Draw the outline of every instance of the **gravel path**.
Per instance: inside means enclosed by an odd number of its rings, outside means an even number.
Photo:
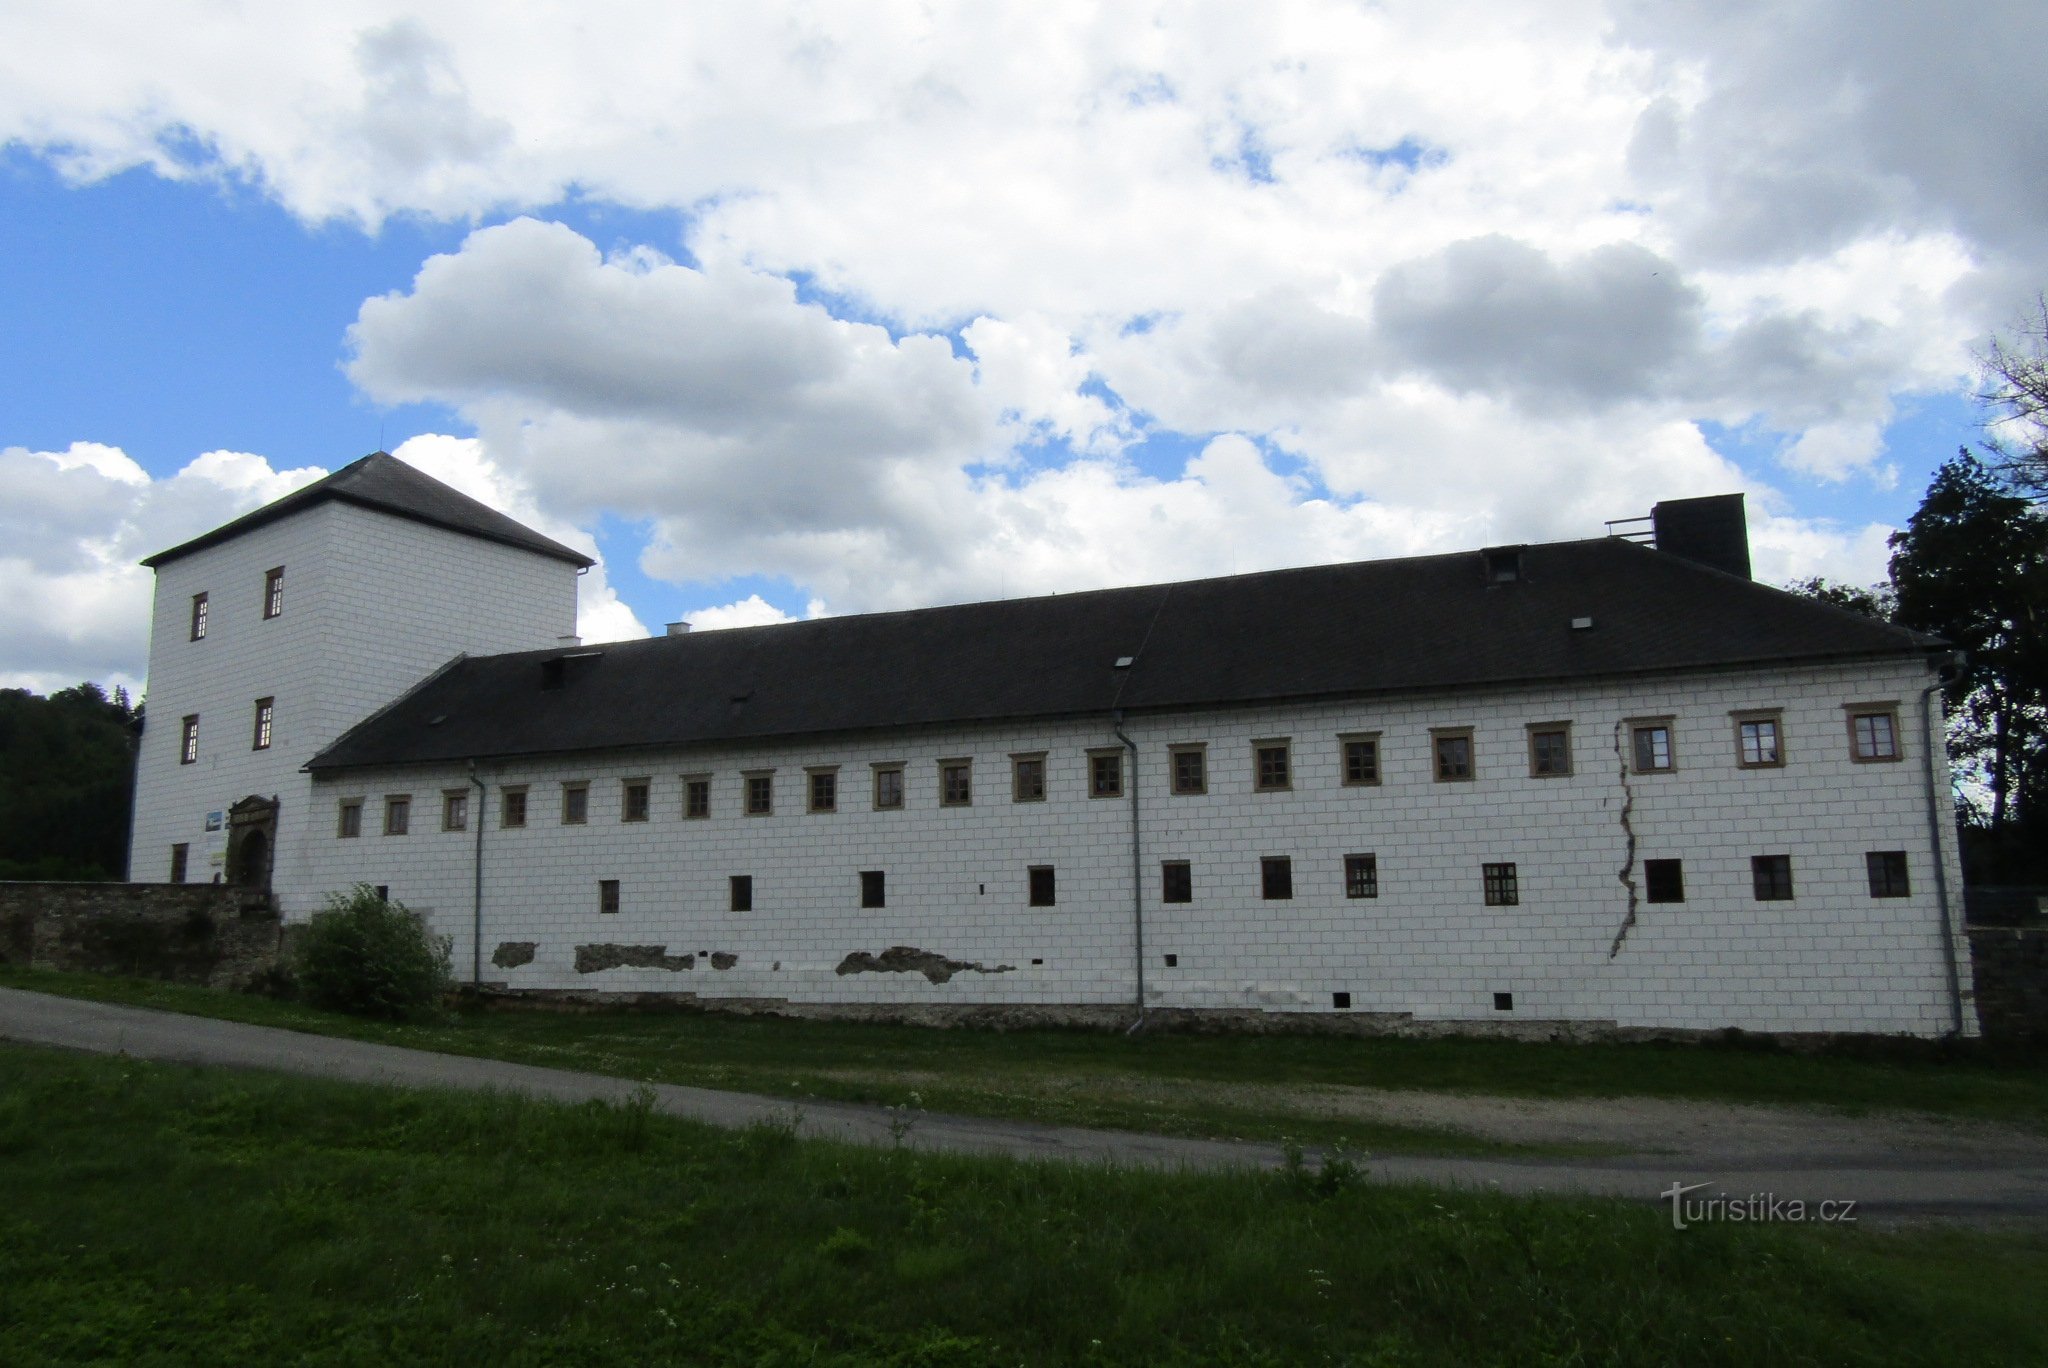
[[[1860,1222],[1939,1219],[1995,1224],[2048,1225],[2048,1139],[2010,1128],[1909,1117],[1854,1118],[1797,1109],[1632,1099],[1541,1101],[1360,1089],[1329,1089],[1332,1100],[1357,1114],[1401,1123],[1449,1127],[1508,1142],[1620,1145],[1643,1151],[1620,1158],[1519,1160],[1373,1156],[1367,1164],[1373,1181],[1433,1183],[1522,1193],[1591,1194],[1658,1202],[1673,1184],[1705,1184],[1686,1200],[1769,1194],[1782,1201],[1855,1201]],[[617,1078],[415,1050],[0,988],[0,1039],[173,1062],[266,1070],[385,1085],[518,1092],[554,1101],[623,1100],[643,1085]],[[792,1120],[803,1135],[863,1143],[1059,1160],[1193,1168],[1276,1167],[1283,1157],[1274,1145],[1100,1131],[976,1117],[921,1113],[901,1137],[899,1117],[883,1108],[827,1102],[803,1103],[676,1085],[653,1085],[657,1106],[666,1113],[728,1127]]]

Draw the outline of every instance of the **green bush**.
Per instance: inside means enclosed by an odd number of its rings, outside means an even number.
[[[293,955],[294,969],[301,997],[314,1005],[365,1016],[404,1021],[432,1015],[451,984],[450,940],[430,934],[421,918],[401,904],[385,900],[369,884],[359,884],[347,893],[329,894],[326,907],[299,931]]]

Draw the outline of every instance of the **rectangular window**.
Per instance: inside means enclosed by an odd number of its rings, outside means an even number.
[[[873,805],[876,810],[898,810],[904,807],[904,770],[901,764],[875,765],[873,771]]]
[[[563,825],[587,824],[589,788],[588,782],[564,783],[562,790],[562,813],[561,820]]]
[[[271,747],[274,717],[274,698],[259,698],[254,702],[254,720],[252,736],[252,750],[265,750]]]
[[[1028,870],[1028,902],[1030,906],[1056,906],[1056,891],[1055,870],[1053,866],[1031,866]]]
[[[621,799],[621,822],[644,822],[649,820],[651,805],[651,781],[647,779],[629,779],[622,782]]]
[[[1514,906],[1519,904],[1518,869],[1514,862],[1483,863],[1482,870],[1484,901],[1487,906]]]
[[[1906,853],[1902,851],[1872,851],[1865,854],[1870,894],[1872,898],[1909,897],[1910,891]]]
[[[1632,720],[1630,727],[1632,754],[1632,767],[1635,774],[1669,771],[1674,768],[1671,718]]]
[[[772,771],[747,772],[744,776],[744,814],[750,816],[773,815],[773,778]]]
[[[1031,753],[1016,753],[1012,755],[1013,802],[1036,802],[1045,800],[1045,752]]]
[[[1790,900],[1794,897],[1790,854],[1757,855],[1751,858],[1754,898],[1759,901]]]
[[[265,577],[263,618],[267,620],[280,617],[283,605],[283,591],[284,567],[280,566],[267,571]]]
[[[527,823],[527,789],[523,786],[504,788],[501,793],[501,828],[523,828]]]
[[[1528,725],[1530,776],[1540,778],[1569,776],[1572,772],[1569,724],[1565,722],[1549,722]]]
[[[409,834],[410,804],[410,795],[388,795],[384,802],[384,834],[388,836],[400,836]]]
[[[1206,746],[1201,744],[1184,744],[1169,747],[1172,792],[1178,795],[1197,795],[1206,793]]]
[[[753,907],[753,882],[751,876],[729,876],[729,910],[739,912],[751,911]]]
[[[1377,898],[1378,894],[1376,855],[1370,854],[1351,854],[1344,857],[1345,889],[1347,898]]]
[[[1381,783],[1378,733],[1341,737],[1343,784],[1347,786],[1372,786]]]
[[[190,640],[195,641],[203,640],[207,634],[209,611],[209,595],[203,592],[193,595],[191,602],[190,625]]]
[[[1681,903],[1685,902],[1682,861],[1678,859],[1649,859],[1644,862],[1644,897],[1648,903]]]
[[[360,800],[346,800],[339,805],[337,834],[338,838],[349,839],[360,837],[363,805]]]
[[[605,879],[599,881],[600,898],[599,909],[600,914],[618,914],[621,904],[620,893],[620,881],[615,879]]]
[[[967,759],[951,759],[939,761],[941,806],[952,807],[970,806],[972,801],[971,774],[971,761]]]
[[[1852,747],[1852,757],[1857,763],[1896,761],[1901,758],[1898,734],[1897,709],[1894,703],[1850,705],[1847,710]]]
[[[837,793],[837,767],[821,767],[807,770],[807,810],[812,813],[836,813]]]
[[[1738,765],[1744,768],[1778,767],[1784,765],[1780,736],[1780,713],[1773,710],[1768,712],[1736,713],[1734,717]]]
[[[1167,903],[1192,903],[1191,863],[1185,861],[1168,861],[1162,863],[1162,902]]]
[[[195,764],[198,757],[198,739],[199,715],[187,715],[182,719],[180,738],[180,764]]]
[[[176,843],[171,846],[171,854],[169,883],[184,883],[187,877],[189,858],[189,843]]]
[[[468,790],[448,790],[443,792],[442,831],[462,831],[467,829]]]
[[[1091,798],[1121,798],[1123,791],[1123,751],[1103,749],[1089,751],[1089,792]]]
[[[1260,792],[1285,791],[1291,787],[1290,743],[1283,739],[1257,741],[1253,742],[1255,790]]]
[[[1262,857],[1260,862],[1261,884],[1261,895],[1264,900],[1286,900],[1292,898],[1291,857]]]
[[[1468,728],[1436,728],[1431,730],[1435,780],[1439,782],[1460,782],[1473,780],[1474,775],[1473,730]]]
[[[860,906],[865,909],[886,907],[886,872],[877,870],[860,871]]]
[[[711,813],[710,776],[694,775],[683,777],[684,800],[683,815],[686,819],[708,819]]]

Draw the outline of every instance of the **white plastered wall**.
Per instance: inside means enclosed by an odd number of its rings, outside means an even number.
[[[1930,677],[1917,659],[1127,718],[1140,752],[1148,1000],[1152,1006],[1329,1012],[1342,992],[1353,1010],[1449,1021],[1556,1020],[1699,1029],[1942,1033],[1951,1020],[1924,793],[1918,694]],[[815,1002],[1122,1004],[1134,997],[1129,800],[1087,797],[1086,752],[1116,743],[1108,719],[830,737],[742,747],[485,762],[484,843],[482,977],[516,987],[683,992]],[[460,765],[361,771],[319,780],[304,899],[359,881],[386,886],[453,939],[459,976],[470,973],[474,831],[440,830],[440,794],[468,783]],[[1903,758],[1863,765],[1851,760],[1844,704],[1897,701]],[[1613,951],[1627,908],[1625,805],[1639,890],[1644,859],[1682,859],[1686,901],[1638,905],[1636,923]],[[1669,773],[1625,774],[1616,727],[1630,717],[1671,716],[1677,764]],[[669,956],[732,955],[731,967],[575,969],[577,945],[661,946]],[[935,984],[919,973],[836,972],[851,954],[908,945],[970,966]],[[1785,765],[1739,768],[1733,711],[1780,708]],[[1478,771],[1471,783],[1438,783],[1429,762],[1431,727],[1473,727]],[[1574,774],[1530,777],[1526,724],[1570,720]],[[1339,735],[1379,732],[1383,782],[1367,788],[1341,784]],[[1293,783],[1287,792],[1253,792],[1252,741],[1283,736],[1292,745]],[[1168,793],[1168,745],[1206,742],[1210,791],[1198,797]],[[1871,898],[1863,856],[1878,849],[1907,852],[1911,896]],[[1752,894],[1751,855],[1789,854],[1796,897],[1759,903]],[[1047,801],[1010,801],[1010,754],[1048,752]],[[878,813],[869,802],[872,763],[905,763],[907,807]],[[972,757],[974,805],[939,806],[938,761]],[[1480,864],[1513,861],[1519,873],[1519,905],[1484,906]],[[806,769],[839,766],[839,811],[805,812]],[[741,774],[774,770],[775,814],[743,815]],[[1345,854],[1377,856],[1379,897],[1345,897]],[[1261,899],[1258,862],[1268,855],[1292,860],[1293,898]],[[413,796],[412,834],[380,835],[381,801],[394,792]],[[712,817],[684,819],[682,775],[712,775]],[[1160,864],[1191,862],[1193,902],[1162,904]],[[1036,863],[1057,867],[1057,905],[1028,907],[1026,870]],[[498,817],[505,784],[528,786],[529,826],[505,831]],[[622,783],[652,782],[651,820],[622,822]],[[588,824],[562,825],[561,785],[590,784]],[[364,801],[363,837],[334,838],[334,810],[343,799]],[[860,908],[859,871],[886,871],[888,906]],[[754,910],[728,911],[728,876],[753,876]],[[493,966],[497,947],[532,941],[530,964]],[[599,880],[621,882],[621,912],[599,912]],[[1941,821],[1951,891],[1960,893],[1951,822]]]

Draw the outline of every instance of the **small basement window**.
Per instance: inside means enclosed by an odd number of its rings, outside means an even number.
[[[1788,854],[1752,856],[1753,889],[1755,901],[1790,900],[1794,898],[1791,858]]]
[[[1683,903],[1685,899],[1682,865],[1682,859],[1649,859],[1644,862],[1644,882],[1645,900],[1650,903]]]
[[[1056,906],[1056,889],[1055,868],[1051,866],[1030,866],[1028,870],[1028,906]]]
[[[1482,864],[1483,893],[1485,906],[1514,906],[1519,904],[1518,871],[1517,864],[1512,862],[1492,862]]]

